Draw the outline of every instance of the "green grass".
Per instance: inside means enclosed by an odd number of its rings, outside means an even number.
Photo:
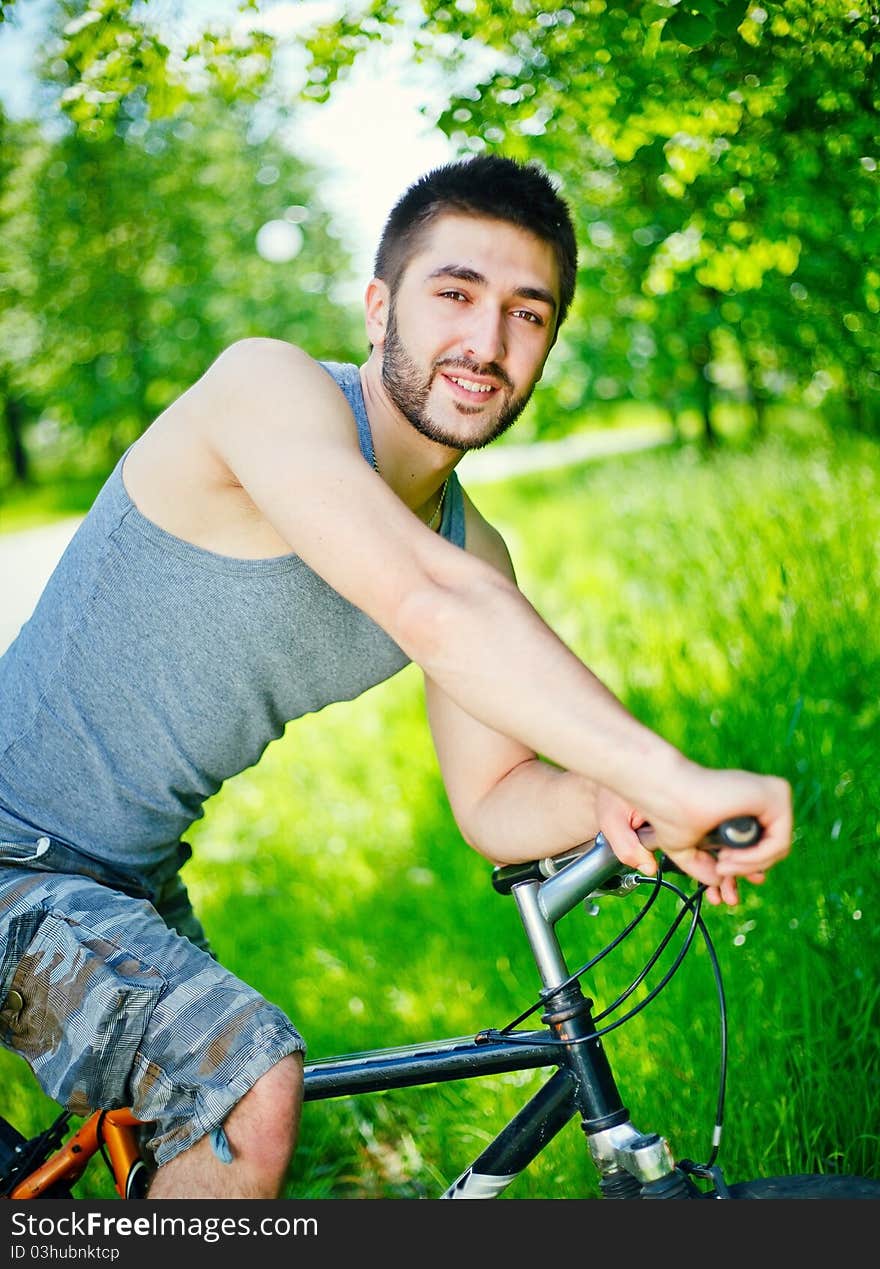
[[[0,490],[0,533],[19,531],[86,513],[97,494],[105,478],[103,474],[63,476],[37,481],[29,485],[9,487]]]
[[[793,853],[734,909],[705,915],[724,971],[730,1026],[727,1119],[720,1160],[729,1179],[787,1171],[880,1172],[878,1141],[878,890],[880,647],[876,619],[880,465],[874,445],[820,432],[705,457],[687,448],[639,454],[473,490],[476,503],[505,532],[523,589],[564,638],[640,717],[700,761],[780,773],[794,784],[797,828]],[[533,1001],[538,987],[511,901],[493,894],[487,863],[463,845],[451,817],[424,722],[418,671],[411,668],[358,700],[301,720],[267,751],[259,766],[227,783],[189,836],[196,854],[184,874],[220,958],[285,1009],[302,1029],[313,1057],[477,1031],[506,1022]],[[289,1186],[291,1197],[411,1197],[435,1193],[458,1174],[541,1078],[519,1074],[423,1090],[307,1104]],[[709,1152],[718,1073],[718,1011],[708,957],[697,947],[664,993],[604,1043],[636,1125],[667,1134],[678,1156],[704,1158]],[[571,1124],[507,1193],[515,1198],[597,1193],[579,1129]],[[573,964],[581,964],[633,914],[635,901],[608,899],[596,918],[572,913],[558,927]],[[630,982],[662,931],[659,920],[601,965],[586,986],[599,1007]],[[1,1053],[2,1104],[27,1132],[37,1127],[44,1106],[15,1060]]]

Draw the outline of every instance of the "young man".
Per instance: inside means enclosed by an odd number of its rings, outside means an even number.
[[[438,169],[407,190],[389,217],[366,294],[366,327],[372,350],[363,367],[319,364],[294,346],[267,338],[232,345],[139,439],[115,469],[0,669],[0,1041],[28,1059],[47,1092],[75,1110],[126,1103],[153,1126],[157,1169],[150,1197],[277,1196],[295,1143],[301,1095],[302,1041],[289,1019],[212,959],[177,872],[189,853],[181,838],[222,781],[253,763],[290,720],[334,700],[350,699],[413,660],[424,670],[429,719],[444,780],[463,837],[498,863],[528,858],[536,839],[562,852],[604,830],[621,860],[652,872],[656,864],[633,830],[650,822],[657,846],[708,887],[711,901],[736,903],[739,876],[756,881],[790,849],[791,821],[789,785],[771,776],[701,768],[636,720],[551,631],[518,590],[505,543],[465,496],[453,471],[462,455],[506,431],[528,401],[572,299],[577,251],[567,209],[541,170],[485,156]],[[719,820],[746,813],[760,818],[764,838],[749,850],[710,856],[699,845]]]

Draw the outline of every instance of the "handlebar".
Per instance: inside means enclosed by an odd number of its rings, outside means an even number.
[[[572,907],[583,897],[601,887],[614,888],[619,882],[611,883],[632,871],[616,857],[604,834],[600,832],[596,838],[565,854],[494,868],[492,876],[493,889],[502,894],[509,894],[515,885],[529,881],[540,881],[542,890],[542,905],[549,920],[554,920]],[[745,848],[760,840],[763,829],[755,817],[737,817],[722,822],[707,836],[705,850],[714,851],[722,847]],[[559,908],[557,917],[549,914]]]

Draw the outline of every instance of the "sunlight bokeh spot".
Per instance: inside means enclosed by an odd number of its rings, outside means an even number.
[[[303,245],[303,234],[297,225],[285,220],[270,220],[259,229],[256,236],[256,246],[259,256],[272,263],[286,263],[297,256]]]

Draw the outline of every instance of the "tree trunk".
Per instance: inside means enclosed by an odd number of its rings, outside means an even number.
[[[876,421],[872,421],[863,398],[853,387],[851,379],[847,378],[843,391],[843,396],[849,424],[854,430],[866,435],[877,437],[878,431]]]
[[[761,393],[752,396],[752,401],[754,417],[754,439],[761,440],[767,436],[767,401]]]
[[[756,369],[751,361],[743,354],[743,363],[745,368],[747,396],[753,411],[753,437],[757,440],[765,439],[767,432],[767,412],[768,400],[767,395],[759,384]]]
[[[703,437],[707,446],[714,448],[718,446],[718,436],[713,424],[712,413],[713,396],[712,385],[705,371],[707,366],[698,364],[698,405],[703,424]]]
[[[12,395],[5,395],[3,411],[6,441],[15,481],[19,483],[28,483],[30,479],[30,463],[23,437],[25,418],[25,411],[19,399]]]

